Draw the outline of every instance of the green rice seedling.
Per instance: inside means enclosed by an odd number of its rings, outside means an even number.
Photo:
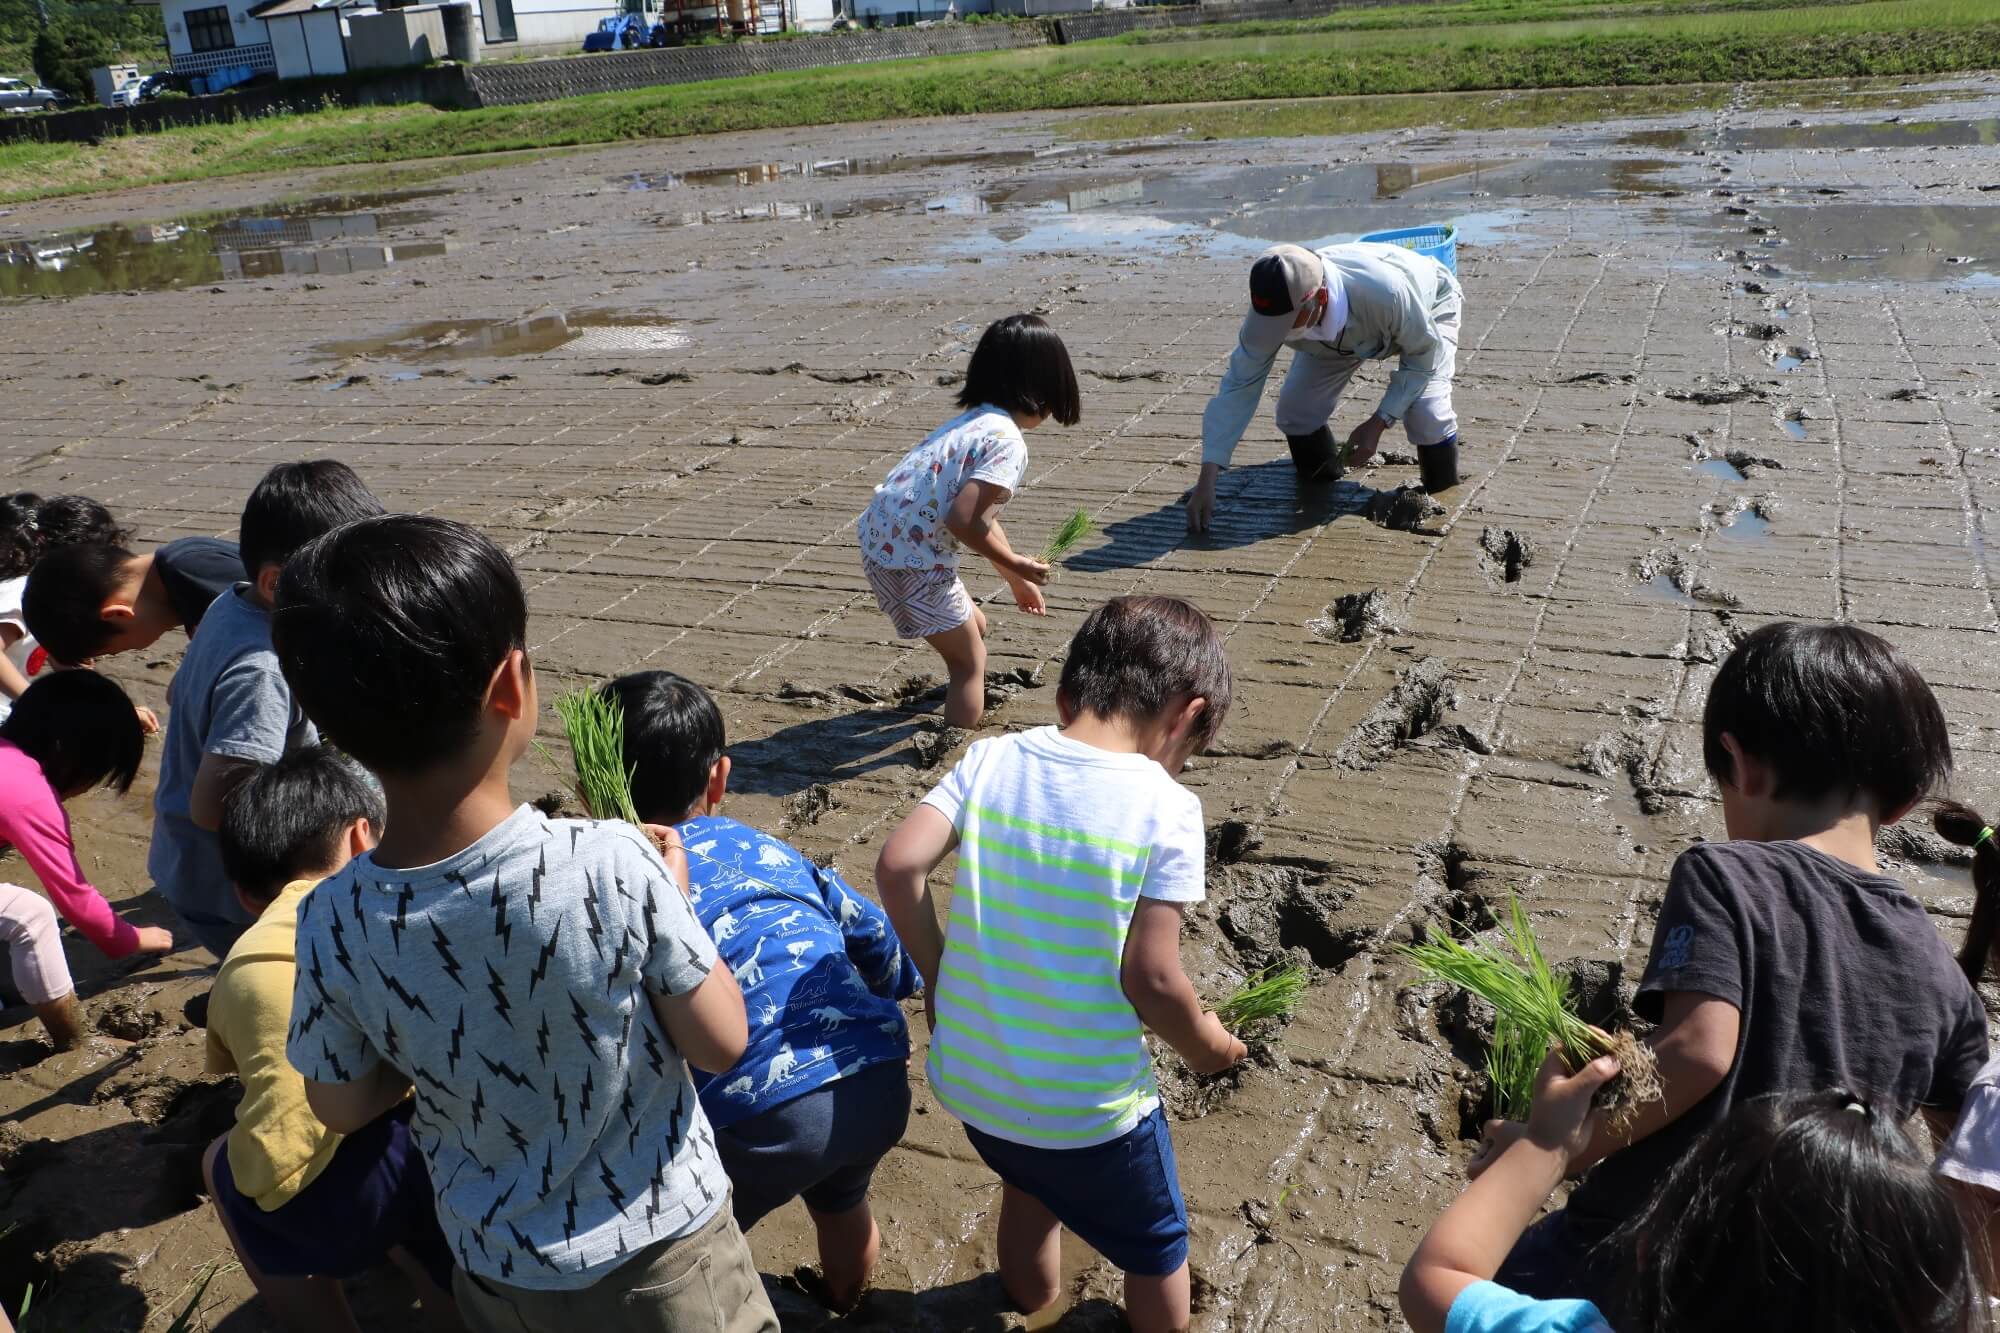
[[[191,1295],[172,1323],[165,1333],[190,1333],[201,1302],[209,1286],[224,1269],[220,1263],[211,1261],[200,1269],[190,1283]],[[236,1264],[228,1267],[234,1269]]]
[[[1039,558],[1045,563],[1053,564],[1090,535],[1095,525],[1088,511],[1079,509],[1062,524],[1043,549]]]
[[[1309,975],[1304,967],[1296,964],[1284,964],[1267,967],[1247,977],[1243,985],[1216,1007],[1215,1012],[1224,1025],[1233,1032],[1263,1021],[1289,1018],[1296,1010],[1307,988]]]
[[[1567,980],[1550,968],[1519,898],[1513,898],[1501,933],[1509,951],[1441,936],[1399,950],[1415,964],[1425,979],[1446,981],[1484,1000],[1496,1013],[1487,1066],[1496,1116],[1524,1119],[1531,1104],[1536,1076],[1550,1049],[1559,1052],[1571,1071],[1606,1053],[1619,1059],[1622,1072],[1597,1095],[1613,1126],[1627,1124],[1640,1106],[1661,1096],[1652,1051],[1626,1033],[1609,1034],[1577,1016]]]
[[[594,819],[621,819],[638,826],[641,822],[631,796],[632,771],[624,763],[624,718],[620,705],[589,688],[558,697],[554,705],[572,749],[577,796]]]

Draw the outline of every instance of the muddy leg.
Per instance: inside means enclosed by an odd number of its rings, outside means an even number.
[[[998,1227],[998,1258],[1003,1287],[1019,1311],[1031,1314],[1052,1305],[1060,1296],[1060,1221],[1032,1195],[1005,1184]]]
[[[279,1322],[293,1333],[361,1333],[339,1280],[325,1277],[273,1277],[262,1273],[244,1252],[231,1220],[217,1198],[215,1164],[219,1153],[226,1151],[227,1133],[215,1139],[203,1156],[203,1176],[222,1227],[259,1296]]]
[[[940,653],[948,669],[949,677],[943,719],[950,726],[969,729],[977,726],[984,709],[984,670],[986,658],[983,629],[983,616],[975,609],[974,618],[950,630],[928,637],[927,642]]]
[[[1161,1277],[1147,1277],[1134,1274],[1126,1274],[1126,1303],[1128,1320],[1135,1333],[1184,1333],[1191,1320],[1191,1285],[1188,1265],[1184,1262],[1174,1273]]]
[[[819,1255],[830,1307],[839,1314],[854,1308],[865,1288],[879,1253],[881,1235],[865,1199],[859,1206],[840,1213],[822,1213],[807,1207],[816,1230]]]
[[[73,992],[54,1000],[32,1006],[37,1018],[42,1022],[58,1052],[69,1050],[81,1044],[88,1027],[81,1007]]]

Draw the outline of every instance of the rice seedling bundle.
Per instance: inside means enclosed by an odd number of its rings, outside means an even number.
[[[620,705],[595,690],[583,689],[557,698],[554,708],[563,724],[573,755],[577,796],[594,819],[621,819],[638,826],[641,822],[631,796],[631,771],[624,763],[624,719]]]
[[[1610,1034],[1583,1020],[1575,1011],[1568,981],[1550,968],[1519,899],[1513,898],[1501,931],[1509,952],[1482,943],[1464,943],[1442,935],[1401,949],[1427,980],[1443,980],[1485,1001],[1496,1013],[1486,1070],[1492,1090],[1494,1116],[1505,1119],[1526,1119],[1531,1104],[1536,1076],[1550,1049],[1558,1052],[1571,1072],[1607,1053],[1619,1059],[1622,1072],[1599,1092],[1596,1100],[1615,1130],[1628,1124],[1641,1106],[1662,1096],[1652,1051],[1627,1033]]]
[[[1087,537],[1093,531],[1094,523],[1088,511],[1080,509],[1072,514],[1059,528],[1042,551],[1039,558],[1045,563],[1053,564]]]
[[[1243,985],[1216,1007],[1215,1012],[1226,1028],[1235,1033],[1252,1024],[1269,1020],[1289,1018],[1296,1010],[1307,988],[1308,980],[1307,970],[1298,964],[1282,964],[1265,968],[1247,977]]]

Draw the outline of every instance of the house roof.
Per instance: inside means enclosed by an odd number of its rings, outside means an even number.
[[[263,19],[316,12],[322,10],[349,7],[358,4],[361,0],[265,0],[263,4],[254,5],[247,12],[250,17]]]

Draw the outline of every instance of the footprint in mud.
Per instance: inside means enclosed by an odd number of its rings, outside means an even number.
[[[1262,862],[1242,862],[1210,869],[1208,877],[1209,900],[1218,905],[1217,925],[1224,940],[1232,947],[1246,973],[1276,963],[1298,961],[1299,950],[1315,967],[1338,969],[1365,947],[1375,928],[1367,922],[1347,919],[1343,914],[1355,891],[1334,881],[1329,874],[1297,865]]]
[[[1737,595],[1710,582],[1687,556],[1677,551],[1661,551],[1655,548],[1635,562],[1633,572],[1639,590],[1654,598],[1689,607],[1705,605],[1737,606],[1741,601]]]
[[[1398,746],[1429,734],[1444,723],[1447,713],[1458,704],[1456,681],[1449,663],[1444,658],[1425,658],[1400,671],[1390,693],[1366,715],[1332,757],[1338,767],[1363,771],[1379,764]]]
[[[170,1019],[158,1010],[149,1006],[157,988],[148,987],[136,992],[128,992],[96,1008],[92,1018],[98,1031],[119,1039],[134,1042],[146,1040],[170,1025]]]
[[[1004,673],[990,673],[986,676],[984,688],[985,707],[989,710],[998,708],[1026,689],[1039,688],[1043,683],[1043,670],[1039,666],[1031,668],[1023,666]]]
[[[1429,519],[1442,516],[1448,511],[1420,485],[1401,485],[1390,491],[1377,491],[1367,503],[1364,513],[1368,519],[1388,529],[1412,532],[1421,535],[1443,535],[1439,531],[1427,526]]]
[[[1701,405],[1727,405],[1749,400],[1766,401],[1773,397],[1773,390],[1764,386],[1754,385],[1732,378],[1701,375],[1690,386],[1669,388],[1662,391],[1662,396],[1672,401],[1685,402]]]
[[[1379,588],[1363,592],[1342,594],[1327,606],[1323,616],[1307,622],[1307,629],[1320,638],[1341,642],[1356,642],[1371,633],[1385,635],[1399,632],[1400,626],[1393,617],[1390,600],[1386,592]]]
[[[1489,574],[1498,573],[1502,581],[1508,583],[1519,582],[1523,571],[1535,562],[1537,551],[1532,539],[1512,529],[1488,527],[1483,530],[1480,543],[1482,565]]]

